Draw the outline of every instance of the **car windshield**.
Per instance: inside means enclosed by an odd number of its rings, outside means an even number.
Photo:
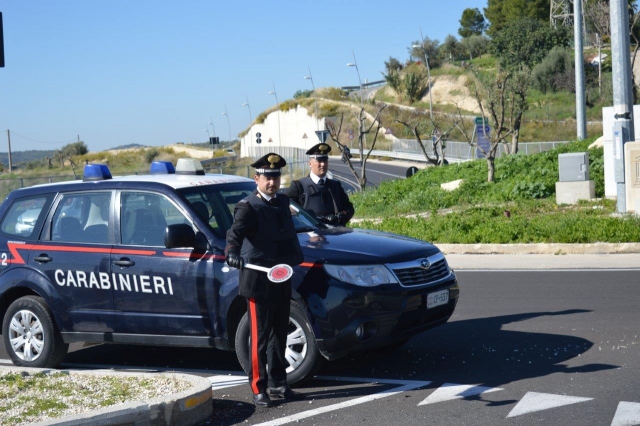
[[[236,204],[244,198],[253,193],[256,187],[255,183],[248,182],[226,184],[206,185],[179,189],[179,191],[189,202],[194,210],[212,229],[218,237],[225,238],[227,231],[233,223],[233,212]],[[291,212],[297,232],[307,232],[327,228],[322,224],[293,202],[291,202]]]

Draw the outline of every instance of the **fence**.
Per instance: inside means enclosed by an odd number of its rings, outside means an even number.
[[[454,141],[449,141],[445,142],[444,158],[464,161],[478,158],[476,154],[476,149],[466,142]],[[520,154],[527,155],[535,154],[553,149],[560,145],[568,143],[567,141],[556,141],[554,142],[520,142],[518,146],[518,150]],[[418,142],[412,139],[398,139],[393,142],[393,152],[419,155],[423,156],[423,153]],[[431,141],[425,141],[425,147],[428,154],[433,157],[434,153]],[[504,146],[500,143],[495,158],[499,158],[507,153]]]
[[[283,186],[287,186],[293,179],[298,179],[309,174],[308,157],[304,149],[291,147],[253,146],[250,150],[250,158],[258,158],[272,151],[276,151],[286,159],[287,165],[283,170]],[[4,199],[12,190],[41,184],[54,183],[75,180],[80,177],[72,175],[29,177],[0,179],[0,199]],[[374,151],[372,155],[417,161],[425,161],[423,153],[417,141],[410,139],[398,139],[393,142],[393,151]],[[205,171],[212,173],[229,174],[251,178],[255,175],[253,168],[248,165],[234,166],[227,162],[220,162],[220,158],[213,161],[202,160]],[[454,161],[465,161],[477,158],[475,149],[465,142],[453,141],[447,141],[445,147],[445,158]],[[519,144],[519,153],[526,155],[535,154],[549,150],[568,142],[564,141],[556,142],[528,142]],[[434,157],[432,144],[427,141],[426,150],[430,157]],[[500,144],[496,157],[500,157],[506,153],[504,147]],[[128,174],[147,174],[148,170],[133,172]],[[352,154],[358,154],[357,150],[352,150]]]

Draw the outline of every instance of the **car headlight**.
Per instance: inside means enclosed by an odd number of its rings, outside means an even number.
[[[332,277],[338,280],[352,284],[366,287],[370,287],[384,284],[397,283],[396,279],[390,271],[384,265],[333,265],[325,264],[324,267],[327,273]]]

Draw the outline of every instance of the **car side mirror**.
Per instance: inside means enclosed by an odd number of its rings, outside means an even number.
[[[196,234],[191,226],[187,224],[175,224],[171,225],[168,225],[165,230],[164,243],[167,248],[193,248],[201,250],[207,250],[207,244],[206,240],[202,234],[196,235]]]

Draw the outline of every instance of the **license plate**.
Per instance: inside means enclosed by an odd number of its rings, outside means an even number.
[[[427,295],[426,305],[428,309],[438,306],[443,305],[448,303],[449,299],[449,290],[441,290]]]

